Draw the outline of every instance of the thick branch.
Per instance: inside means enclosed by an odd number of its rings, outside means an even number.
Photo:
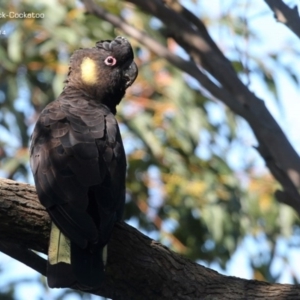
[[[115,227],[108,249],[108,261],[106,278],[101,289],[92,293],[116,299],[213,299],[286,299],[300,299],[300,286],[274,284],[223,276],[212,270],[208,269],[190,261],[171,251],[162,245],[150,239],[125,223],[118,223]],[[5,179],[0,179],[0,217],[1,221],[0,232],[1,245],[8,245],[6,253],[10,256],[9,249],[11,243],[18,244],[20,248],[38,250],[46,254],[50,222],[48,215],[38,202],[34,187]],[[44,268],[36,267],[29,262],[32,267],[38,271],[44,273]],[[12,250],[11,255],[17,258]]]
[[[137,40],[159,56],[164,58],[177,67],[195,78],[206,89],[214,96],[226,104],[232,111],[246,119],[253,130],[259,143],[257,149],[265,160],[267,165],[274,176],[281,184],[284,190],[276,193],[278,200],[291,206],[300,214],[300,196],[298,190],[300,187],[300,158],[287,139],[280,127],[265,106],[263,101],[250,92],[246,86],[242,83],[229,65],[227,59],[222,55],[220,51],[216,51],[216,47],[208,37],[207,31],[198,31],[202,28],[196,25],[185,18],[187,12],[186,8],[182,14],[175,13],[171,8],[164,5],[162,1],[156,0],[151,1],[137,0],[128,0],[141,8],[150,14],[157,17],[176,33],[176,39],[187,52],[193,55],[194,60],[200,63],[220,82],[221,86],[217,85],[204,74],[193,61],[186,61],[172,53],[166,48],[148,36],[145,32],[141,32],[128,24],[120,17],[110,14],[91,0],[82,0],[85,4],[87,11],[109,22]],[[164,1],[167,3],[173,3],[175,1]]]
[[[270,8],[274,13],[275,18],[280,22],[284,24],[300,38],[300,19],[298,11],[297,6],[294,6],[294,8],[291,8],[287,5],[281,0],[265,0],[265,1]]]

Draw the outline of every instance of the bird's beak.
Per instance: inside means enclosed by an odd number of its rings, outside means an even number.
[[[133,60],[132,62],[125,70],[124,68],[123,75],[126,82],[125,84],[125,88],[127,88],[132,85],[136,78],[138,74],[138,70],[137,66]]]

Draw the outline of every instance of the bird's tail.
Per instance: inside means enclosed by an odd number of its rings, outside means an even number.
[[[47,278],[49,287],[61,288],[62,287],[80,286],[87,289],[97,287],[103,282],[106,261],[107,257],[107,245],[103,247],[96,245],[83,249],[74,243],[73,243],[60,231],[56,225],[52,222],[48,255],[48,263]]]
[[[48,260],[47,279],[49,287],[69,287],[77,281],[73,274],[71,264],[70,244],[70,240],[60,231],[56,225],[52,222],[50,237],[48,253]]]

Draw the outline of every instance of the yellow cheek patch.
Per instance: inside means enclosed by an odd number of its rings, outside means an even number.
[[[88,57],[87,57],[85,58],[84,58],[81,64],[81,77],[83,82],[87,84],[92,85],[96,83],[97,81],[97,67],[96,62],[92,59]]]

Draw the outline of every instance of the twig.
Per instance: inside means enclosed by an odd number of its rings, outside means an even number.
[[[275,18],[280,22],[284,24],[293,32],[300,38],[300,19],[298,11],[297,6],[294,6],[292,9],[281,0],[265,0],[266,3],[274,13]]]

